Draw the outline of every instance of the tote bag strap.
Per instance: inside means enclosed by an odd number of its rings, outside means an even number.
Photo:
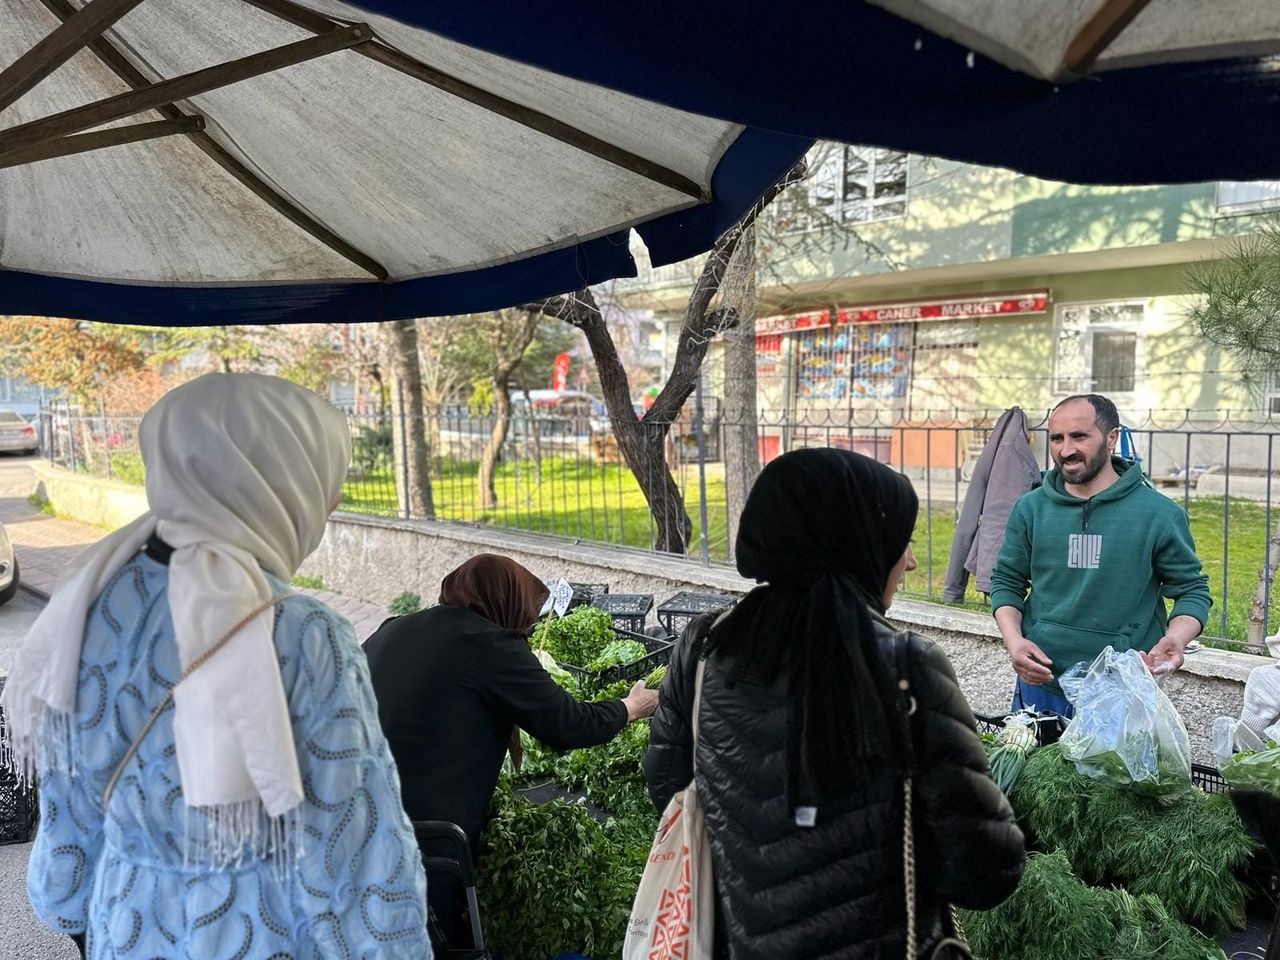
[[[125,768],[156,721],[172,702],[174,688],[210,659],[255,618],[274,607],[293,594],[287,591],[261,603],[239,621],[206,651],[190,664],[182,673],[179,678],[153,710],[116,765],[104,789],[101,807],[105,813],[117,783]]]

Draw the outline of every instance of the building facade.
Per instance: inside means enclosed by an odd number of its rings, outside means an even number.
[[[911,442],[879,427],[927,424],[955,426],[954,436],[928,441],[953,448],[952,454],[930,448],[927,461],[963,460],[969,436],[959,428],[987,424],[1008,406],[1020,405],[1035,422],[1063,396],[1096,391],[1114,397],[1127,423],[1263,423],[1280,414],[1280,384],[1245,384],[1226,352],[1203,338],[1189,316],[1189,270],[1224,253],[1280,203],[1280,181],[1107,188],[1054,183],[1014,173],[869,148],[822,144],[811,157],[811,175],[759,230],[769,263],[757,271],[756,371],[762,454],[767,458],[791,446],[823,441],[912,462]],[[642,272],[637,298],[678,323],[690,272],[687,267]],[[724,366],[713,355],[707,373],[707,394],[723,395]]]

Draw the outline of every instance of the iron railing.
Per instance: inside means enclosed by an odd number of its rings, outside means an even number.
[[[855,450],[888,464],[910,478],[922,503],[915,541],[919,568],[907,576],[903,589],[907,595],[939,600],[956,518],[968,490],[970,471],[1000,411],[934,411],[914,420],[872,411],[847,410],[795,418],[765,411],[753,422],[730,422],[709,402],[699,416],[697,411],[669,425],[643,424],[636,439],[641,449],[661,449],[675,483],[656,487],[653,510],[621,453],[613,428],[598,409],[571,415],[515,410],[487,483],[481,481],[483,454],[494,433],[495,417],[459,406],[429,408],[421,422],[427,449],[426,483],[437,519],[652,550],[665,545],[655,515],[667,511],[688,520],[671,526],[665,546],[712,563],[731,562],[735,520],[759,464],[793,448],[820,446]],[[1276,476],[1280,422],[1257,416],[1152,412],[1128,423],[1133,452],[1155,486],[1186,509],[1216,603],[1205,633],[1228,647],[1265,652],[1258,639],[1272,632],[1271,582],[1280,545],[1280,485]],[[409,518],[415,514],[404,477],[414,424],[386,413],[349,414],[354,450],[340,510]],[[42,455],[63,466],[126,482],[143,482],[137,444],[138,417],[81,416],[52,407],[38,416]],[[1029,442],[1039,462],[1050,466],[1045,415],[1030,418]],[[971,592],[966,602],[979,605],[983,598]]]

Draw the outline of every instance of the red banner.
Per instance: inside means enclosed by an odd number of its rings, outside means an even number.
[[[551,389],[555,391],[566,391],[571,360],[570,356],[566,351],[556,355],[553,365],[551,384]]]
[[[890,323],[1006,317],[1043,313],[1049,308],[1049,290],[999,295],[858,305],[831,311],[764,318],[756,322],[757,337],[820,327],[853,323]]]

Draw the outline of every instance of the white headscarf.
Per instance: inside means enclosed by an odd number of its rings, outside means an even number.
[[[153,533],[175,548],[169,563],[168,599],[180,661],[184,669],[273,593],[263,569],[287,581],[320,542],[328,515],[339,499],[350,454],[350,437],[344,416],[314,393],[280,378],[250,374],[209,374],[168,392],[144,417],[139,433],[150,512],[81,553],[64,572],[50,602],[29,630],[1,698],[15,760],[30,771],[37,760],[71,768],[70,740],[86,614],[113,575],[135,555]],[[304,798],[288,709],[273,644],[274,610],[267,610],[175,688],[174,732],[181,783],[187,805],[228,810],[215,821],[257,822],[256,810],[276,818],[297,807]]]

